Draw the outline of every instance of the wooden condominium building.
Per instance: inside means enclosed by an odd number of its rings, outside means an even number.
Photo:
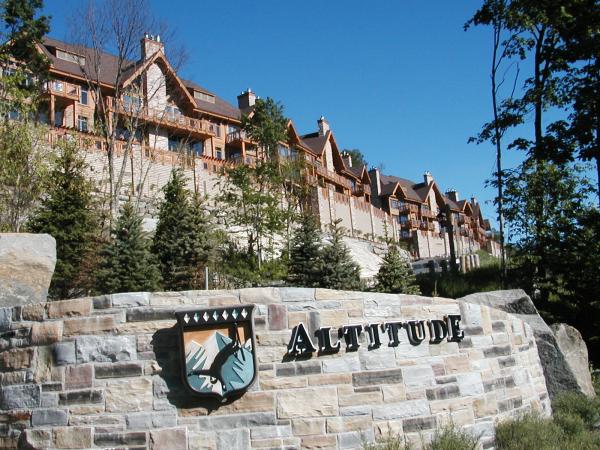
[[[48,38],[39,49],[50,59],[50,79],[45,90],[47,101],[39,116],[50,125],[49,139],[51,143],[73,132],[89,150],[90,175],[106,186],[107,150],[114,155],[115,167],[122,169],[122,194],[135,192],[147,201],[146,215],[152,220],[154,200],[168,179],[173,165],[182,166],[189,181],[189,188],[210,196],[217,192],[219,175],[226,164],[251,164],[263,156],[259,147],[240,129],[242,114],[251,114],[257,97],[249,88],[237,97],[237,105],[233,105],[193,81],[181,78],[166,55],[161,38],[147,35],[141,39],[139,59],[130,61],[110,54]],[[350,157],[342,152],[327,119],[320,117],[316,131],[300,134],[292,121],[288,121],[288,141],[280,143],[279,156],[287,158],[303,158],[306,162],[306,177],[312,189],[312,205],[324,228],[338,218],[352,236],[376,240],[387,234],[390,238],[407,242],[416,258],[447,255],[447,237],[436,218],[442,205],[450,204],[454,222],[458,253],[468,253],[480,248],[495,249],[489,238],[489,223],[484,220],[476,200],[460,201],[455,191],[443,194],[429,173],[421,183],[382,174],[365,166],[354,166]]]

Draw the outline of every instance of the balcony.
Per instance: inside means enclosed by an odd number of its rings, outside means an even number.
[[[197,136],[208,137],[220,136],[220,126],[203,119],[197,119],[188,117],[181,114],[171,113],[164,109],[152,108],[133,102],[124,103],[113,98],[108,98],[107,103],[109,109],[118,113],[147,122],[155,124],[159,126],[168,127],[181,131],[185,131]]]
[[[226,136],[226,144],[231,144],[240,143],[246,141],[250,142],[249,141],[249,137],[248,139],[246,132],[242,130],[235,130],[237,131],[229,132]]]
[[[417,205],[409,204],[405,203],[405,204],[398,205],[398,209],[399,213],[417,213],[419,210]]]
[[[369,185],[360,184],[356,184],[352,189],[352,195],[355,196],[361,197],[365,195],[365,194],[370,195],[371,193],[371,189]]]
[[[80,96],[80,89],[77,85],[70,83],[62,81],[57,80],[53,80],[46,83],[45,90],[46,92],[56,96],[63,97],[73,100],[79,100]]]
[[[351,190],[351,184],[349,180],[335,173],[330,171],[318,163],[313,165],[317,174],[320,175],[336,184],[341,186],[347,189]]]

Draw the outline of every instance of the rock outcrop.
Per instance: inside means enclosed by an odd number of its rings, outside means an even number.
[[[480,305],[484,305],[507,312],[529,324],[533,329],[540,357],[544,370],[548,392],[552,398],[561,392],[568,391],[579,391],[589,396],[595,395],[591,380],[591,375],[589,369],[587,348],[579,332],[574,328],[565,324],[556,324],[551,327],[545,323],[529,296],[522,289],[477,293],[466,296],[458,300]]]
[[[19,306],[46,301],[48,290],[56,262],[56,247],[55,240],[52,236],[45,234],[11,233],[2,233],[0,237],[0,307]]]
[[[581,335],[577,329],[569,325],[560,323],[551,325],[550,328],[555,336],[558,347],[565,358],[576,380],[580,390],[585,394],[591,397],[595,396],[595,392],[589,367],[587,347]]]

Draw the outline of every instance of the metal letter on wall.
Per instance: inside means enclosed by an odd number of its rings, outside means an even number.
[[[238,306],[176,312],[181,338],[180,342],[184,384],[195,394],[223,399],[247,390],[255,380],[257,371],[254,336],[253,317],[254,304]]]

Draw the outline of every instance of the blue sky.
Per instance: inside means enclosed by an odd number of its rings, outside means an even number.
[[[283,103],[286,115],[293,119],[300,133],[313,131],[320,114],[327,118],[341,148],[359,148],[372,166],[383,164],[385,173],[420,181],[425,170],[430,170],[443,189],[456,188],[462,198],[476,196],[482,204],[485,215],[495,221],[494,209],[490,202],[495,193],[483,185],[494,169],[495,153],[491,145],[474,145],[466,142],[491,115],[489,72],[491,53],[490,29],[480,28],[463,31],[463,26],[481,2],[471,0],[422,2],[415,0],[380,1],[374,2],[349,0],[319,1],[232,0],[212,2],[173,0],[167,1],[151,0],[153,11],[175,30],[178,40],[185,45],[190,56],[181,73],[234,104],[238,93],[249,87],[261,97],[271,97]],[[70,36],[66,26],[68,11],[84,2],[76,0],[47,0],[45,12],[53,16],[51,35],[62,40]],[[521,155],[513,151],[507,153],[507,165],[516,165]]]

